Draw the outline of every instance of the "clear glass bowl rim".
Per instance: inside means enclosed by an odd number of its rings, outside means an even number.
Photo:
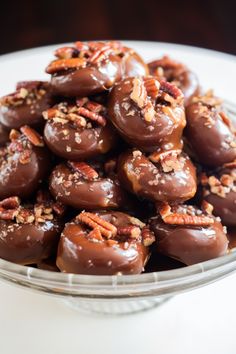
[[[201,285],[209,283],[228,275],[236,270],[236,250],[232,250],[230,253],[224,256],[183,268],[147,273],[136,275],[119,275],[107,276],[71,274],[48,271],[26,266],[16,264],[0,259],[0,278],[26,287],[56,295],[69,296],[87,298],[126,298],[156,296],[170,296],[177,293],[195,288]]]

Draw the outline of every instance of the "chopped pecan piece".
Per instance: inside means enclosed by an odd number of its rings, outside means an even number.
[[[18,209],[7,209],[0,207],[0,220],[12,220],[16,217],[18,213]]]
[[[113,51],[109,44],[104,44],[104,46],[100,49],[99,49],[93,53],[93,55],[89,58],[89,62],[93,64],[97,64],[104,60],[108,58],[109,54],[111,54]]]
[[[93,229],[96,228],[97,228],[100,230],[101,234],[107,238],[110,238],[116,236],[117,232],[117,228],[115,226],[108,222],[104,220],[96,214],[88,212],[83,212],[79,214],[76,219],[77,219],[88,226]]]
[[[104,106],[96,102],[92,101],[88,101],[86,102],[85,103],[85,107],[89,110],[96,113],[101,113],[99,112],[104,111]]]
[[[22,165],[28,164],[31,160],[31,150],[27,149],[21,152],[19,160],[21,164],[24,164]]]
[[[133,225],[140,227],[142,229],[145,225],[142,221],[134,217],[130,216],[129,219],[130,223]]]
[[[233,186],[234,182],[234,180],[233,176],[231,176],[228,174],[224,174],[220,177],[220,181],[223,186],[228,187]]]
[[[147,102],[147,91],[145,87],[142,79],[138,78],[134,78],[133,81],[133,87],[132,91],[130,95],[131,100],[132,100],[136,103],[139,108],[144,108]]]
[[[171,207],[167,204],[163,206],[164,207],[160,210],[160,214],[164,223],[172,225],[185,225],[196,226],[200,226],[205,227],[203,226],[208,226],[214,223],[214,218],[212,217],[207,216],[203,214],[202,215],[198,215],[191,213],[188,214],[188,209],[186,209],[184,213],[178,212],[172,212]]]
[[[134,239],[138,239],[139,238],[141,234],[141,230],[140,227],[133,225],[127,225],[129,226],[119,227],[117,230],[117,235],[121,235],[127,236]]]
[[[54,74],[58,72],[67,70],[72,69],[78,69],[86,66],[86,60],[83,58],[69,58],[67,59],[60,59],[52,61],[48,66],[47,65],[46,72],[49,74]]]
[[[150,160],[155,163],[160,163],[162,167],[163,171],[167,173],[173,171],[177,171],[181,169],[182,168],[182,164],[178,157],[181,152],[181,150],[177,150],[172,150],[165,152],[160,153],[158,152],[153,152],[149,157]]]
[[[60,59],[68,59],[72,58],[78,54],[78,50],[76,48],[67,46],[67,47],[58,48],[54,53],[55,56]]]
[[[142,243],[143,241],[144,246],[148,247],[155,242],[155,238],[154,234],[150,229],[148,226],[145,226],[142,230],[141,234],[142,238]]]
[[[57,108],[55,107],[51,107],[53,108],[49,108],[46,112],[45,110],[43,113],[42,112],[44,119],[49,120],[47,119],[52,119],[57,117],[58,118],[64,118],[65,116],[66,115]]]
[[[213,209],[214,209],[213,205],[209,203],[205,200],[203,200],[202,204],[202,208],[208,215],[212,215]]]
[[[171,208],[169,204],[167,203],[163,203],[165,204],[161,205],[161,208],[158,204],[157,206],[157,210],[159,210],[159,212],[162,218],[163,219],[172,214]]]
[[[71,168],[75,171],[79,172],[82,176],[88,180],[93,180],[98,178],[99,176],[97,172],[91,166],[84,162],[80,162],[70,161],[68,163]]]
[[[103,238],[101,232],[99,228],[93,228],[95,229],[91,230],[87,236],[90,239],[98,241],[103,241]]]
[[[184,225],[203,226],[208,226],[214,223],[214,219],[206,216],[202,216],[183,214],[173,213],[170,215],[165,217],[163,220],[166,224],[177,225]]]
[[[40,147],[44,146],[43,138],[33,129],[26,125],[20,128],[20,130],[34,146]]]
[[[84,107],[79,107],[78,110],[77,110],[80,115],[93,121],[103,126],[107,125],[106,124],[106,120],[103,116]]]
[[[164,152],[156,152],[156,151],[149,155],[149,158],[152,162],[157,163],[169,156],[178,156],[181,152],[181,150],[179,149],[174,149],[176,150],[172,150]]]
[[[29,224],[34,222],[35,218],[33,211],[30,210],[25,208],[20,208],[18,214],[16,216],[16,222],[20,224],[20,223],[25,224]]]
[[[155,110],[153,105],[151,101],[148,101],[146,105],[142,110],[142,113],[146,122],[151,122],[152,120],[155,116]]]
[[[0,202],[0,207],[6,209],[15,209],[19,207],[20,205],[20,201],[19,197],[15,196],[14,196],[7,198],[1,201]]]
[[[144,81],[144,85],[147,91],[148,97],[149,95],[152,99],[156,100],[158,96],[160,85],[159,81],[152,77],[148,77],[143,79]]]
[[[218,98],[219,97],[214,96],[213,90],[209,90],[204,94],[206,95],[200,96],[195,96],[192,100],[193,103],[199,103],[203,105],[214,107],[215,106],[220,106],[222,103],[222,99]]]
[[[20,136],[20,132],[14,129],[11,129],[9,136],[9,139],[12,141],[17,140]]]
[[[180,89],[176,86],[164,80],[163,79],[160,83],[160,89],[164,92],[173,97],[175,100],[179,98],[183,98],[183,95]]]

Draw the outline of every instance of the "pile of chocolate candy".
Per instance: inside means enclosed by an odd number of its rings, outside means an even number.
[[[236,228],[236,122],[230,118],[221,99],[215,97],[212,91],[202,93],[196,76],[185,65],[165,56],[148,64],[133,50],[116,41],[106,42],[77,42],[72,46],[57,48],[54,59],[45,70],[51,77],[50,82],[32,81],[19,82],[14,93],[4,96],[0,101],[0,258],[23,265],[28,265],[48,270],[91,275],[135,274],[190,265],[224,255],[229,251],[229,235],[233,235]]]

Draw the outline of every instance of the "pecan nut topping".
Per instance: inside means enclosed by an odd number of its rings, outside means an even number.
[[[70,122],[74,123],[78,127],[83,128],[87,128],[91,127],[91,122],[97,123],[98,125],[105,126],[106,122],[105,114],[106,116],[106,111],[105,107],[92,101],[88,100],[88,98],[81,99],[77,99],[75,105],[69,105],[67,102],[63,102],[51,108],[43,113],[43,117],[47,120],[53,119],[56,122],[63,124]]]
[[[109,239],[110,238],[114,237],[117,233],[117,229],[115,226],[108,222],[104,220],[96,214],[88,212],[83,212],[79,214],[76,219],[77,219],[88,226],[93,229],[96,228],[98,228],[103,236]]]
[[[186,206],[183,210],[183,212],[179,211],[178,210],[173,212],[171,208],[168,204],[165,204],[160,210],[160,214],[164,223],[172,225],[185,225],[200,226],[205,227],[203,226],[208,226],[212,224],[214,224],[214,218],[203,214],[199,215],[198,216],[194,209],[190,206]]]
[[[141,231],[140,227],[133,225],[127,225],[129,226],[119,227],[117,231],[117,235],[122,235],[127,236],[134,239],[139,239],[141,234]]]
[[[94,180],[98,178],[99,176],[95,169],[94,170],[91,166],[84,162],[80,162],[70,161],[68,163],[71,168],[75,171],[82,175],[85,179],[90,180]]]
[[[142,239],[142,243],[143,241],[144,246],[148,247],[152,245],[155,241],[155,236],[153,232],[153,231],[150,230],[149,226],[145,226],[145,228],[144,226],[141,233]]]
[[[20,130],[34,146],[41,147],[45,146],[44,145],[43,138],[33,129],[28,126],[24,125],[26,126],[21,127]]]
[[[145,121],[150,123],[156,114],[155,107],[158,100],[162,100],[167,103],[174,107],[183,101],[183,95],[179,88],[172,84],[163,80],[159,82],[156,78],[152,77],[140,78],[133,78],[133,88],[130,94],[130,99],[137,104],[138,107],[140,108]],[[165,112],[167,107],[170,110],[170,107],[163,106],[163,111]],[[170,111],[169,114],[173,113]]]
[[[68,47],[68,46],[57,49],[54,54],[58,58],[50,63],[46,68],[46,72],[50,74],[54,74],[68,70],[74,70],[85,67],[89,65],[98,65],[105,60],[107,60],[111,54],[121,56],[123,53],[123,47],[120,42],[114,41],[106,42],[92,42],[84,43],[79,41],[74,44],[74,47]]]
[[[236,192],[236,174],[234,166],[234,163],[227,164],[227,166],[228,170],[224,172],[226,173],[222,173],[218,176],[212,175],[208,177],[206,174],[202,175],[201,179],[201,183],[204,188],[204,194],[205,196],[209,194],[209,190],[212,194],[214,194],[222,198],[226,198],[227,194],[231,192],[231,191]]]

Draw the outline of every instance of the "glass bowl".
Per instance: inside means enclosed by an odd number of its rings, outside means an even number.
[[[78,310],[89,311],[108,314],[123,314],[136,312],[152,308],[161,304],[171,297],[179,293],[205,285],[220,279],[236,270],[236,249],[225,256],[191,266],[174,270],[155,272],[138,275],[112,276],[99,276],[68,274],[53,272],[14,264],[10,262],[0,259],[0,278],[7,281],[39,292],[43,292],[60,298],[68,305]]]
[[[236,270],[236,251],[232,251],[225,256],[216,259],[179,269],[128,276],[92,276],[56,273],[18,265],[0,259],[0,279],[4,280],[29,289],[57,297],[67,304],[75,309],[108,314],[121,314],[137,312],[161,305],[171,297],[179,293],[199,287],[220,279]],[[132,41],[122,41],[128,46],[132,47],[142,55],[146,61],[150,61],[164,54],[170,55],[177,60],[183,61],[193,69],[197,74],[203,87],[207,89],[214,87],[216,94],[232,102],[236,102],[234,83],[236,79],[236,61],[234,56],[209,50],[167,43],[163,43]],[[52,53],[60,45],[43,47],[0,56],[0,75],[2,84],[0,90],[1,96],[14,90],[15,83],[22,80],[49,79],[43,70],[52,58]]]

